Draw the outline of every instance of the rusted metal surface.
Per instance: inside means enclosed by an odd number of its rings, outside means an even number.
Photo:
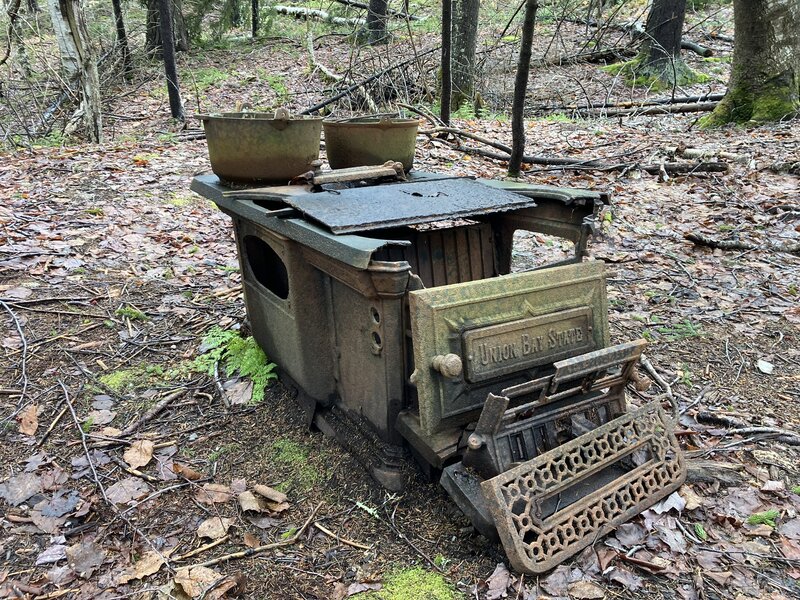
[[[481,488],[505,550],[514,568],[525,573],[544,573],[679,487],[686,478],[686,466],[673,431],[674,425],[657,403],[651,403],[638,410],[619,417],[587,433],[481,483]]]
[[[416,119],[406,119],[370,117],[362,117],[343,121],[327,120],[323,122],[327,157],[333,169],[370,165],[380,165],[387,161],[397,161],[401,163],[404,170],[408,171],[412,168],[415,150],[416,136],[419,123]]]
[[[421,428],[431,434],[451,426],[463,426],[476,418],[488,394],[512,385],[533,379],[538,375],[537,368],[582,351],[605,347],[608,343],[608,333],[604,265],[595,261],[477,281],[409,292],[409,300]],[[464,376],[446,379],[432,367],[432,360],[436,355],[458,354],[465,366]],[[497,329],[507,329],[514,338],[501,344],[486,342]]]
[[[451,179],[438,181],[426,181],[336,190],[326,190],[316,193],[287,198],[286,202],[314,220],[326,226],[335,233],[351,233],[433,222],[441,220],[501,213],[511,210],[536,206],[536,201],[523,195],[494,189],[470,179]]]

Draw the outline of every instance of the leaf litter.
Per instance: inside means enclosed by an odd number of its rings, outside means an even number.
[[[196,597],[220,580],[212,595],[237,589],[236,560],[213,569],[188,564],[279,540],[299,529],[314,500],[325,499],[325,525],[345,537],[380,542],[378,551],[352,548],[310,527],[299,543],[273,557],[240,559],[265,589],[283,591],[287,581],[309,597],[328,598],[333,581],[359,597],[398,561],[409,566],[424,559],[385,523],[394,523],[431,560],[441,553],[448,580],[483,596],[600,598],[598,589],[637,598],[667,587],[683,598],[751,596],[776,599],[796,595],[800,578],[800,496],[792,490],[800,484],[796,446],[766,432],[735,432],[736,427],[702,422],[702,411],[738,419],[750,426],[797,431],[800,390],[797,293],[800,264],[792,255],[761,250],[735,254],[693,246],[683,235],[697,229],[714,236],[730,231],[752,240],[797,239],[797,224],[786,209],[797,190],[797,179],[735,164],[730,174],[656,180],[637,174],[530,172],[528,181],[611,190],[615,199],[589,252],[609,264],[609,319],[615,341],[644,336],[652,343],[648,354],[677,397],[684,415],[678,430],[690,463],[701,458],[736,474],[734,485],[695,473],[686,487],[536,582],[510,574],[497,547],[472,534],[439,489],[418,479],[403,499],[386,496],[338,446],[305,432],[289,393],[279,385],[268,391],[262,405],[253,406],[247,377],[221,382],[234,410],[220,407],[214,382],[206,378],[177,405],[123,436],[123,427],[136,422],[181,373],[168,371],[196,357],[198,342],[213,328],[242,324],[241,278],[228,218],[187,192],[189,176],[209,168],[203,142],[159,142],[154,139],[96,147],[48,148],[8,157],[0,181],[12,176],[17,195],[0,208],[2,298],[19,301],[35,299],[46,312],[28,313],[15,304],[28,340],[44,340],[29,365],[35,401],[16,414],[18,427],[4,431],[0,548],[13,564],[0,570],[0,590],[7,590],[5,577],[49,593],[68,585],[82,598],[134,593],[141,586],[162,585],[185,597]],[[573,148],[608,145],[623,154],[645,139],[653,153],[690,135],[697,146],[737,148],[765,164],[792,149],[791,124],[739,132],[690,132],[688,121],[631,118],[623,134],[612,121],[534,122],[537,149],[567,155]],[[419,169],[485,177],[502,177],[502,166],[421,138],[418,153]],[[268,452],[273,440],[292,434],[325,457],[316,484],[304,489]],[[519,235],[516,267],[569,251],[540,235]],[[174,572],[164,565],[215,540],[196,534],[204,519],[237,529],[229,542],[176,562]],[[55,421],[64,403],[56,382],[61,377],[69,387],[90,451],[87,460],[69,414]],[[507,124],[477,119],[461,124],[480,134],[507,141]],[[18,363],[23,340],[13,333],[0,340],[0,351],[10,365]],[[116,313],[123,306],[138,306],[148,318],[134,322]],[[644,402],[664,392],[657,387],[630,394],[632,403]],[[258,480],[289,491],[295,502],[262,491]],[[101,383],[130,368],[136,376],[114,388]],[[250,493],[259,509],[246,512],[238,501]],[[32,444],[55,422],[41,452]],[[147,537],[134,536],[122,517],[129,518]],[[235,492],[233,480],[244,476],[250,485]],[[112,457],[143,473],[131,477]],[[173,439],[174,455],[154,448]],[[373,510],[374,517],[355,509],[358,503]]]

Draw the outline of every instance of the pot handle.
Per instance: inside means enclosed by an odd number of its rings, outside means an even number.
[[[379,122],[379,126],[382,128],[386,128],[391,126],[392,124],[392,118],[389,116],[385,115],[380,118]]]
[[[276,109],[274,115],[274,120],[283,120],[287,121],[292,118],[290,112],[285,107],[281,107]]]

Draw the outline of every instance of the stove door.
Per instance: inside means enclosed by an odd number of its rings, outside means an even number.
[[[414,378],[418,393],[420,424],[425,432],[431,434],[447,428],[462,426],[477,419],[488,394],[544,375],[554,362],[608,346],[607,308],[604,263],[592,261],[477,281],[443,286],[410,292],[410,307],[415,367]]]

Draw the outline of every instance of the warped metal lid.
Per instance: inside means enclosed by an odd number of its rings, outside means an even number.
[[[523,195],[489,187],[472,179],[443,179],[437,180],[362,187],[323,191],[285,198],[285,202],[305,215],[329,228],[334,233],[352,233],[459,218],[474,217],[536,206],[536,201]]]

